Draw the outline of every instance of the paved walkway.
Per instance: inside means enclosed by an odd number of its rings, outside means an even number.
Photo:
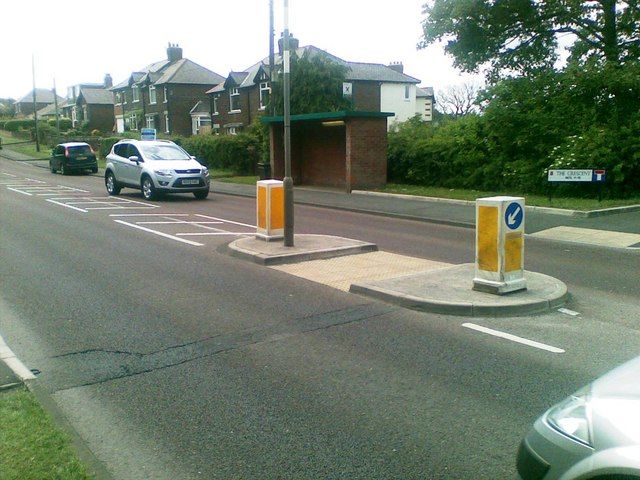
[[[475,228],[475,207],[473,203],[455,201],[429,200],[421,198],[412,199],[402,195],[374,195],[354,193],[350,194],[340,190],[302,187],[296,187],[294,191],[294,201],[298,204],[306,204],[382,215],[386,215],[465,227]],[[636,211],[584,218],[570,216],[565,212],[551,213],[548,209],[527,209],[526,226],[526,233],[532,233],[560,226],[640,234],[640,209]],[[212,192],[244,196],[255,197],[255,186],[212,181]]]

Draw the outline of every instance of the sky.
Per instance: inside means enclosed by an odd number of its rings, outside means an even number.
[[[0,30],[2,52],[0,72],[0,98],[19,98],[30,92],[32,87],[32,54],[35,59],[36,87],[52,89],[55,80],[58,94],[64,97],[68,86],[80,83],[101,83],[106,73],[110,73],[115,84],[127,78],[130,73],[165,58],[167,43],[178,44],[183,50],[183,56],[223,76],[232,71],[241,71],[268,55],[269,0],[211,0],[207,2],[191,0],[146,2],[114,0],[104,3],[74,0],[16,0],[2,3],[3,20]],[[289,0],[289,31],[304,45],[314,45],[348,61],[378,63],[403,62],[405,73],[421,80],[420,85],[433,87],[437,93],[451,85],[479,81],[477,77],[462,74],[453,68],[451,59],[445,55],[441,45],[433,45],[423,50],[416,50],[421,37],[422,6],[425,0]],[[274,0],[276,42],[284,25],[283,0]]]

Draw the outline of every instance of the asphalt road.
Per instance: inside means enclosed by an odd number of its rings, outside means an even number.
[[[205,202],[177,195],[156,203],[144,202],[139,193],[126,189],[113,206],[99,178],[90,176],[63,177],[35,167],[0,159],[0,334],[27,366],[41,370],[40,381],[99,459],[117,479],[418,478],[427,479],[513,478],[516,447],[534,419],[546,408],[592,379],[640,351],[638,270],[640,258],[637,252],[589,247],[532,239],[527,242],[527,268],[563,279],[573,295],[568,307],[580,315],[556,313],[534,317],[473,319],[417,313],[333,289],[228,256],[224,244],[251,230],[256,209],[251,199],[212,194]],[[296,232],[341,235],[377,243],[382,250],[454,263],[473,260],[473,230],[303,206],[296,206]],[[490,336],[462,327],[468,321],[565,349],[565,354],[555,354]],[[86,191],[52,196],[57,184]],[[184,235],[204,230],[209,236]]]

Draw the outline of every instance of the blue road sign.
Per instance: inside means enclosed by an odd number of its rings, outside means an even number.
[[[140,132],[141,134],[141,140],[156,140],[156,129],[148,128],[142,128]]]
[[[512,230],[516,230],[521,226],[524,216],[524,212],[522,206],[516,202],[511,202],[507,207],[505,211],[505,222],[508,228]]]
[[[592,182],[598,183],[607,181],[606,180],[606,172],[604,169],[594,170],[593,169],[592,176]]]

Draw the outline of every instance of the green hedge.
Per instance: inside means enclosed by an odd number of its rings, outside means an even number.
[[[72,121],[71,119],[65,118],[60,118],[59,121],[60,126],[60,130],[61,132],[65,132],[70,130],[73,128]],[[48,122],[50,126],[56,128],[57,123],[55,119],[50,119]]]
[[[247,174],[253,174],[261,156],[261,146],[258,137],[250,133],[241,133],[243,134],[218,136],[212,135],[199,135],[182,139],[176,139],[179,144],[192,155],[196,156],[210,168],[231,170],[236,174],[242,175]]]
[[[21,119],[19,120],[10,120],[6,121],[3,128],[7,131],[12,132],[16,132],[22,130],[34,128],[36,122],[32,119]]]

